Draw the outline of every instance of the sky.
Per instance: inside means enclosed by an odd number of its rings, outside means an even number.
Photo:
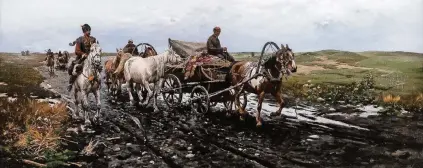
[[[227,47],[229,52],[259,51],[267,41],[272,41],[278,44],[287,44],[295,51],[313,51],[327,49],[332,49],[354,51],[362,51],[373,50],[423,52],[423,0],[118,0],[0,0],[0,52],[18,52],[22,50],[41,52],[50,47],[53,51],[63,50],[74,51],[68,44],[83,34],[80,25],[87,23],[92,27],[92,35],[98,39],[104,51],[113,51],[117,48],[123,48],[129,39],[133,39],[134,43],[149,42],[160,52],[167,48],[168,44],[167,38],[186,41],[205,42],[212,32],[213,27],[220,26],[222,30],[220,37],[221,45]]]

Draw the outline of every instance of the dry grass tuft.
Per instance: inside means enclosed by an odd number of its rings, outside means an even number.
[[[39,156],[45,151],[55,151],[58,147],[58,141],[62,133],[61,128],[64,122],[68,121],[68,115],[65,103],[60,103],[53,106],[46,102],[40,102],[25,98],[19,98],[13,102],[3,98],[4,99],[0,99],[0,107],[2,107],[0,113],[0,129],[2,132],[1,141],[7,145],[19,151],[24,151],[24,152],[34,156]]]

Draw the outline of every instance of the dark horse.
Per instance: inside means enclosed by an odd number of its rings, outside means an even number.
[[[281,86],[282,78],[284,74],[290,74],[296,71],[295,59],[293,51],[287,46],[281,45],[281,48],[260,66],[258,62],[242,61],[238,62],[233,65],[230,70],[228,78],[232,87],[250,78],[256,74],[257,70],[264,75],[251,80],[248,82],[240,86],[235,88],[235,103],[240,114],[240,119],[243,120],[246,114],[245,109],[240,106],[239,95],[244,91],[258,95],[258,103],[256,117],[257,126],[262,126],[261,114],[261,110],[264,97],[266,93],[271,93],[276,99],[279,105],[279,109],[271,115],[280,115],[283,108],[285,104],[282,95]],[[277,48],[276,44],[272,43],[276,46]]]

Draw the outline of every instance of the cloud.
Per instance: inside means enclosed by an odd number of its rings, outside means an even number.
[[[231,51],[259,51],[266,41],[273,41],[277,43],[287,43],[296,51],[308,51],[326,49],[335,49],[355,51],[370,50],[401,50],[419,52],[423,52],[423,0],[409,0],[405,1],[391,0],[358,0],[350,1],[328,0],[267,0],[263,1],[251,0],[180,0],[176,1],[168,0],[141,1],[133,0],[114,1],[110,0],[92,0],[88,1],[76,0],[69,1],[43,0],[32,1],[28,0],[0,0],[0,51],[19,51],[23,49],[28,49],[32,51],[42,51],[47,48],[73,51],[67,44],[82,34],[80,25],[86,23],[90,24],[92,28],[92,35],[98,39],[105,51],[113,51],[117,47],[123,47],[129,38],[134,39],[135,43],[146,42],[152,44],[161,51],[167,47],[167,38],[189,41],[205,41],[211,33],[213,27],[217,25],[222,28],[221,43]]]

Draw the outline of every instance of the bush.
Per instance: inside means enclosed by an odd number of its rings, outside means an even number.
[[[33,157],[41,156],[45,151],[54,151],[59,147],[59,143],[58,143],[63,132],[61,128],[64,122],[68,121],[68,114],[65,103],[60,103],[52,106],[46,102],[41,102],[25,98],[18,98],[12,101],[6,98],[2,98],[0,101],[0,125],[0,129],[2,133],[0,140],[1,143],[7,145],[16,152],[21,152],[24,156]]]
[[[345,103],[354,104],[367,104],[374,103],[375,99],[374,99],[376,94],[375,89],[375,82],[372,74],[367,74],[361,81],[348,84],[341,85],[327,84],[318,84],[320,85],[306,84],[302,85],[302,88],[295,87],[299,90],[296,95],[301,96],[310,101],[315,102],[319,102],[323,101],[325,102],[329,102],[333,104]]]

